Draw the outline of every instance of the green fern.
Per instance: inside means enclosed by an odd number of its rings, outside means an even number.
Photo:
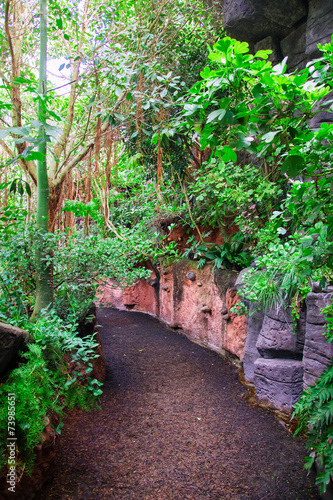
[[[309,455],[305,461],[305,468],[310,469],[316,460],[319,467],[319,471],[315,482],[319,485],[321,494],[325,492],[329,483],[333,478],[333,450],[332,446],[333,442],[333,366],[329,366],[322,374],[316,384],[305,391],[296,405],[293,417],[297,418],[299,422],[299,426],[295,433],[296,434],[301,431],[306,431],[308,439],[307,446],[310,451]]]

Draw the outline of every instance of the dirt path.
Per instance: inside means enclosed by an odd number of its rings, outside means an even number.
[[[227,500],[232,499],[283,500],[303,500],[319,498],[313,477],[308,478],[303,469],[304,446],[302,441],[293,437],[270,413],[252,407],[241,398],[245,388],[238,382],[236,369],[216,354],[192,343],[180,334],[165,327],[156,320],[143,314],[122,312],[108,308],[99,311],[98,321],[102,326],[101,333],[109,371],[102,399],[102,412],[77,412],[69,417],[62,434],[54,481],[42,495],[43,500],[69,499],[184,500]]]

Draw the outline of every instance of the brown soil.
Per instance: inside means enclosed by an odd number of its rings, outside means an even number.
[[[204,500],[254,499],[261,500],[296,500],[319,499],[313,476],[307,477],[303,467],[305,452],[304,442],[287,431],[271,413],[252,406],[243,400],[245,388],[239,382],[236,369],[217,354],[192,343],[184,336],[164,326],[155,319],[140,313],[132,313],[106,308],[99,311],[98,320],[109,372],[105,384],[101,402],[102,410],[91,412],[73,412],[68,418],[60,440],[54,480],[42,494],[41,500],[115,499],[138,500]]]

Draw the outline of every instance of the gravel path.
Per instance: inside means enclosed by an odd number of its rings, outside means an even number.
[[[106,308],[99,311],[98,318],[108,369],[102,400],[102,410],[92,412],[76,411],[70,415],[62,432],[54,479],[40,497],[44,500],[113,499],[136,500],[222,500],[237,499],[276,500],[296,500],[319,499],[313,476],[308,477],[303,469],[304,443],[285,429],[271,413],[253,407],[242,399],[245,389],[239,382],[236,369],[218,355],[191,342],[185,337],[146,315]]]

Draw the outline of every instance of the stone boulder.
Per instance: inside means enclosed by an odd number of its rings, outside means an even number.
[[[1,322],[0,323],[0,377],[9,369],[15,366],[18,358],[18,352],[22,349],[29,338],[28,332],[14,326]]]
[[[303,390],[303,365],[301,361],[286,359],[266,359],[260,358],[255,361],[254,379],[256,395],[258,400],[273,408],[290,413],[301,395]]]

